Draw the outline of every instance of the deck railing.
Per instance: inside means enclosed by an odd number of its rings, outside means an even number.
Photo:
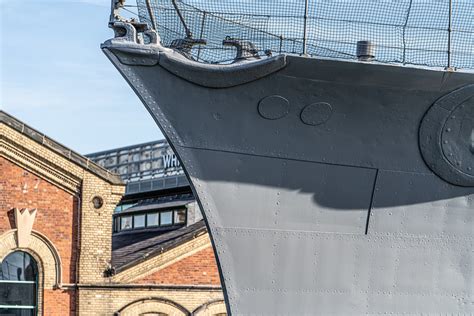
[[[229,39],[252,43],[260,56],[273,55],[282,53],[335,58],[355,59],[357,41],[371,41],[375,48],[375,60],[382,62],[421,65],[436,67],[474,69],[474,1],[468,0],[272,0],[137,0],[138,12],[141,21],[147,23],[158,31],[163,45],[171,46],[176,39],[206,39],[207,45],[195,45],[188,54],[197,61],[209,63],[228,63],[233,61],[236,55],[235,48],[223,44],[223,39]]]

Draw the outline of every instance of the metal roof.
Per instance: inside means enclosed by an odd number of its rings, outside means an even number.
[[[207,232],[205,224],[203,220],[189,226],[169,231],[156,236],[151,237],[147,235],[148,238],[144,239],[139,235],[130,234],[124,237],[128,240],[128,245],[121,247],[117,247],[122,236],[113,236],[113,240],[112,263],[116,270],[118,272],[136,264],[174,248]]]
[[[189,183],[178,159],[171,147],[166,140],[160,140],[103,151],[89,154],[86,156],[101,166],[119,174],[127,185],[126,190],[126,194],[134,194],[161,190],[189,186]]]
[[[117,214],[123,215],[126,214],[152,210],[161,210],[171,208],[183,207],[184,206],[195,201],[194,197],[182,198],[177,198],[166,201],[157,201],[149,203],[139,204],[129,208],[128,209]]]

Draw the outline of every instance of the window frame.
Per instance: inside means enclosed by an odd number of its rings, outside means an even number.
[[[31,263],[33,263],[34,273],[34,280],[20,280],[22,281],[14,280],[6,280],[0,279],[0,284],[33,284],[33,299],[34,305],[16,305],[0,304],[0,312],[7,310],[11,310],[15,311],[22,310],[26,310],[31,311],[31,315],[38,315],[39,307],[39,293],[40,289],[39,278],[39,266],[37,260],[29,253],[25,251],[21,250],[15,250],[4,257],[0,263],[2,266],[4,261],[8,259],[8,257],[16,253],[21,253],[28,256]]]
[[[173,210],[173,225],[187,225],[188,215],[188,210],[185,208],[178,208]],[[177,213],[181,211],[184,211],[184,221],[181,223],[177,223],[175,219],[176,219]]]
[[[134,225],[133,220],[133,215],[127,215],[123,216],[120,216],[120,231],[128,231],[133,230]],[[130,228],[122,228],[122,222],[124,218],[127,218],[125,217],[130,217],[131,219],[131,224]]]
[[[188,222],[188,209],[184,207],[179,208],[170,208],[147,211],[135,212],[124,214],[118,214],[114,216],[113,229],[114,233],[125,232],[129,232],[135,230],[141,230],[151,228],[169,227],[176,226],[186,226]],[[144,226],[136,227],[136,222],[135,217],[144,215]],[[124,219],[129,219],[127,218],[131,218],[131,228],[122,228],[124,223]],[[150,224],[149,215],[157,215],[157,224]],[[170,221],[166,223],[162,222],[164,217],[162,215],[169,212],[170,216]],[[178,217],[178,213],[184,212],[184,218],[182,222],[177,221]]]
[[[170,210],[166,210],[160,211],[160,219],[159,226],[162,227],[166,227],[173,226],[174,224],[174,210],[172,209],[168,209]],[[168,224],[162,224],[162,213],[171,213],[171,222]]]
[[[146,215],[146,228],[150,227],[151,228],[160,227],[160,211],[155,211],[153,212],[149,212],[145,213]],[[153,215],[151,214],[156,214],[157,216],[157,224],[155,225],[149,225],[148,220],[148,215]]]
[[[131,229],[143,229],[147,227],[146,224],[147,218],[146,213],[137,213],[139,214],[134,214],[133,217],[133,228]],[[144,220],[143,221],[143,226],[137,227],[136,224],[135,217],[139,217],[137,216],[143,216]]]

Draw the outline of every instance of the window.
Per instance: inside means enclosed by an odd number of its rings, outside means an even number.
[[[132,216],[125,216],[121,217],[121,230],[133,229],[132,228]]]
[[[119,158],[119,163],[127,163],[128,161],[128,154],[124,154],[126,155],[121,155]]]
[[[136,205],[136,203],[127,203],[129,204],[124,204],[118,205],[115,209],[114,213],[122,212]]]
[[[186,221],[186,210],[184,209],[180,209],[182,210],[175,210],[174,213],[175,217],[174,221],[174,224],[184,224]]]
[[[122,166],[118,168],[118,173],[121,175],[127,174],[128,172],[128,167],[126,166]]]
[[[146,227],[155,227],[177,225],[182,225],[186,224],[187,220],[187,210],[183,208],[184,209],[168,210],[160,212],[156,210],[149,213],[142,213],[134,215],[132,214],[128,215],[116,216],[114,220],[114,233],[126,230],[138,229],[142,229]]]
[[[134,228],[141,228],[145,227],[145,215],[143,214],[141,215],[135,215],[134,218]]]
[[[37,309],[37,287],[38,271],[36,261],[27,253],[20,251],[16,251],[7,256],[3,261],[0,268],[0,315],[19,315],[23,316],[36,315]]]
[[[148,213],[147,216],[147,227],[158,226],[159,224],[159,213]]]
[[[162,212],[160,215],[160,225],[170,225],[174,222],[172,222],[173,218],[173,213],[172,211],[168,211],[166,212]]]
[[[119,222],[120,224],[120,219],[119,217],[115,217],[114,219],[113,230],[114,232],[118,232],[120,229]]]

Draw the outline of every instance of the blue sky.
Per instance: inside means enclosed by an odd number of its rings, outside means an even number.
[[[163,137],[158,128],[137,97],[101,51],[99,47],[101,42],[111,37],[113,33],[107,26],[110,9],[110,0],[0,0],[0,108],[66,146],[83,154],[159,139]]]

